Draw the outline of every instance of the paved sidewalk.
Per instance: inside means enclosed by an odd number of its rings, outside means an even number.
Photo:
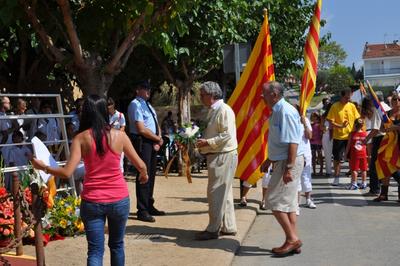
[[[255,219],[258,206],[257,201],[250,198],[250,204],[245,208],[235,207],[238,229],[238,234],[234,237],[221,237],[217,240],[203,241],[194,241],[194,234],[200,230],[204,230],[208,222],[208,209],[206,195],[207,177],[205,171],[201,174],[194,174],[192,184],[187,183],[186,177],[179,177],[172,175],[167,179],[162,176],[157,176],[155,188],[156,207],[167,212],[167,216],[156,217],[156,223],[144,223],[136,219],[136,203],[133,179],[128,181],[131,198],[131,212],[128,222],[125,243],[126,265],[230,265],[235,254]],[[86,265],[86,258],[87,246],[85,236],[73,238],[68,238],[62,241],[51,242],[45,247],[46,265]],[[24,254],[35,256],[34,246],[24,246]],[[239,179],[234,181],[234,198],[239,199]],[[109,265],[109,249],[105,245],[104,265]],[[262,193],[253,191],[249,196],[257,196]]]

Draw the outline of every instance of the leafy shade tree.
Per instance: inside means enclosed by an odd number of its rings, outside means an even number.
[[[360,69],[356,70],[355,65],[353,62],[351,69],[350,67],[349,70],[353,78],[356,82],[358,82],[364,79],[363,68],[362,66]]]
[[[347,54],[340,44],[334,41],[330,41],[325,43],[324,43],[320,46],[319,51],[319,56],[318,65],[319,69],[329,69],[337,64],[342,64],[345,60],[347,56]]]
[[[201,79],[212,70],[220,67],[222,62],[222,49],[225,44],[236,42],[246,42],[246,32],[239,33],[239,26],[241,17],[237,15],[238,10],[247,10],[248,4],[244,1],[237,1],[203,1],[189,12],[181,16],[181,22],[180,27],[177,27],[177,31],[173,31],[161,32],[154,29],[153,34],[159,36],[159,38],[144,38],[151,55],[160,67],[164,78],[170,83],[178,88],[179,102],[180,120],[184,122],[190,121],[190,105],[191,89],[195,81]]]
[[[118,75],[125,66],[134,48],[140,41],[142,37],[154,27],[161,27],[168,24],[180,13],[184,11],[196,1],[172,0],[159,0],[113,1],[109,0],[99,1],[70,1],[66,0],[48,1],[3,0],[0,9],[1,18],[11,24],[22,24],[36,33],[36,37],[44,54],[52,65],[57,66],[73,76],[78,83],[84,94],[96,93],[101,94],[106,94],[116,75]]]
[[[70,75],[64,71],[59,64],[55,65],[49,61],[39,46],[35,33],[25,24],[17,22],[15,23],[8,23],[8,19],[2,14],[0,14],[0,87],[3,92],[17,92],[24,93],[28,92],[32,93],[32,88],[35,88],[35,92],[48,93],[61,92],[67,103],[73,102],[73,86]],[[4,26],[7,22],[7,27]]]
[[[326,90],[328,86],[327,83],[328,85],[329,70],[324,70],[324,69],[322,70],[318,70],[316,84],[316,91],[321,92]]]
[[[296,66],[302,57],[305,40],[305,32],[309,25],[312,16],[314,1],[310,0],[287,0],[275,1],[271,0],[257,1],[231,0],[233,1],[216,0],[218,1],[202,1],[184,14],[179,15],[180,19],[180,25],[174,25],[175,30],[160,31],[154,28],[152,36],[148,35],[144,38],[144,42],[147,46],[152,56],[161,68],[164,78],[179,89],[179,108],[181,116],[181,121],[190,121],[190,90],[195,80],[201,80],[213,70],[221,69],[223,57],[222,50],[225,45],[237,42],[255,42],[263,20],[262,9],[268,7],[275,66],[277,77],[284,77],[288,70]]]
[[[331,93],[336,93],[343,89],[347,88],[352,85],[354,84],[354,80],[348,68],[344,66],[340,65],[335,65],[329,69],[327,81],[328,89]]]

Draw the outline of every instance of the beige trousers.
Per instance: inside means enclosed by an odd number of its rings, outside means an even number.
[[[304,164],[304,156],[302,155],[296,157],[295,164],[291,171],[293,181],[286,184],[283,181],[283,175],[286,169],[287,161],[285,160],[277,161],[273,163],[273,170],[269,184],[268,189],[268,196],[267,203],[269,207],[272,211],[278,211],[287,213],[292,212],[296,212],[298,205],[298,187],[301,174],[303,170]]]
[[[237,165],[238,159],[236,150],[227,153],[207,154],[208,176],[208,182],[207,195],[209,207],[209,223],[206,230],[210,232],[217,232],[220,230],[224,232],[237,232],[236,221],[234,210],[234,206],[232,186]]]

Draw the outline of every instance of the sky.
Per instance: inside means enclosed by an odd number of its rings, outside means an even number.
[[[322,0],[322,16],[327,22],[321,30],[321,35],[330,32],[332,35],[331,40],[340,44],[344,49],[348,56],[344,63],[347,66],[351,66],[354,61],[357,69],[363,64],[362,57],[363,48],[366,42],[371,44],[380,43],[390,43],[394,40],[400,40],[400,0]]]

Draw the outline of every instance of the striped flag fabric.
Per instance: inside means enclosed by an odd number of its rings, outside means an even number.
[[[266,10],[264,10],[264,20],[259,34],[254,47],[251,53],[245,68],[236,87],[227,103],[232,107],[236,117],[236,121],[238,145],[238,164],[236,174],[237,177],[252,184],[256,183],[258,179],[264,174],[260,172],[259,168],[262,163],[267,157],[268,118],[269,118],[271,111],[265,104],[261,96],[262,92],[262,84],[275,79],[274,68],[268,18]]]
[[[378,152],[377,159],[375,163],[378,179],[381,179],[392,176],[393,173],[400,169],[400,157],[399,148],[397,143],[398,135],[396,131],[391,131],[386,133],[381,142]]]
[[[397,146],[398,135],[397,131],[391,131],[386,133],[381,142],[380,146],[378,150],[377,160],[375,162],[376,170],[378,178],[381,179],[391,176],[396,170],[400,169],[400,151],[398,145]],[[368,89],[372,97],[372,101],[386,127],[390,126],[392,123],[380,102],[372,87],[367,80]]]
[[[367,94],[366,90],[362,82],[360,82],[360,86],[359,87],[361,94],[365,97]]]
[[[306,42],[304,52],[304,68],[300,92],[300,99],[299,103],[300,107],[300,114],[305,115],[307,109],[310,104],[315,92],[316,85],[316,81],[318,62],[319,39],[320,29],[320,20],[322,4],[322,0],[318,0],[315,7],[314,14],[310,26],[309,31]]]
[[[381,118],[384,123],[391,123],[391,121],[388,116],[381,104],[379,99],[373,89],[368,80],[367,82],[366,80],[368,89],[372,97],[372,101],[379,114]]]

